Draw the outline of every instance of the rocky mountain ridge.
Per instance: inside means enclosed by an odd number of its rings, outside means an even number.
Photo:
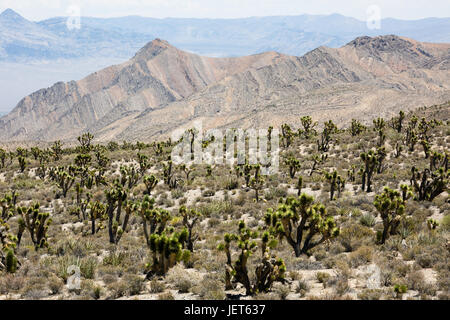
[[[333,120],[341,124],[348,122],[352,117],[365,120],[425,105],[441,103],[450,100],[450,77],[449,68],[450,44],[430,44],[391,35],[372,38],[359,37],[339,49],[320,47],[301,57],[290,56],[272,52],[236,58],[212,58],[200,56],[177,49],[164,40],[156,39],[141,49],[128,62],[98,71],[77,82],[58,83],[49,88],[40,90],[22,99],[13,111],[0,119],[0,137],[6,140],[34,140],[49,141],[57,139],[72,140],[82,132],[91,131],[100,141],[119,140],[147,140],[163,136],[167,137],[174,129],[191,126],[194,120],[202,120],[205,128],[248,127],[266,127],[270,125],[280,125],[285,122],[295,125],[301,115],[310,114],[317,120]]]

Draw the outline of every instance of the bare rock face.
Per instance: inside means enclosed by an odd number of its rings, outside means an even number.
[[[145,46],[128,62],[101,70],[77,82],[57,83],[49,88],[40,90],[22,99],[12,112],[0,119],[0,137],[4,140],[73,140],[82,132],[91,131],[99,141],[120,140],[145,140],[169,135],[175,129],[188,126],[195,120],[202,120],[204,128],[257,127],[278,126],[285,122],[295,125],[301,115],[310,114],[317,120],[332,120],[342,124],[354,118],[366,120],[429,104],[436,104],[450,100],[450,44],[429,44],[395,36],[383,36],[374,38],[366,37],[358,38],[339,49],[320,47],[301,57],[288,56],[273,52],[237,58],[212,58],[199,56],[178,50],[165,41],[156,39]]]

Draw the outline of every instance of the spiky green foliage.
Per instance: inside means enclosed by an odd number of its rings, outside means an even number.
[[[278,208],[275,210],[269,208],[265,216],[265,221],[268,228],[271,233],[278,236],[281,240],[286,239],[294,250],[296,256],[298,257],[302,254],[308,254],[311,249],[321,244],[338,236],[340,232],[333,217],[328,214],[324,205],[320,203],[314,203],[314,198],[302,192],[299,198],[289,197],[284,200],[281,199]]]
[[[194,246],[194,242],[198,239],[198,235],[194,235],[193,233],[193,229],[195,225],[199,220],[202,216],[201,212],[198,211],[194,209],[190,208],[189,209],[184,206],[182,206],[178,209],[180,214],[183,219],[183,223],[184,227],[188,230],[188,236],[186,242],[186,246],[189,251],[193,252]]]
[[[352,119],[350,128],[350,132],[352,136],[357,136],[359,135],[367,129],[364,125],[360,124],[362,123],[355,119]]]
[[[153,175],[149,175],[151,176],[144,176],[143,181],[146,187],[145,195],[151,195],[151,193],[158,183],[160,181]]]
[[[316,135],[317,133],[315,129],[314,129],[318,124],[317,122],[313,122],[312,118],[309,116],[304,116],[299,120],[301,120],[301,124],[303,128],[298,130],[299,135],[303,135],[303,137],[307,139],[313,135]]]
[[[65,170],[65,167],[61,166],[57,168],[52,168],[50,171],[50,176],[51,178],[61,190],[62,197],[66,197],[68,192],[74,183],[75,181],[75,176],[76,170],[73,166],[69,166],[68,171]]]
[[[372,178],[376,168],[377,168],[379,164],[377,155],[373,150],[369,150],[366,154],[366,152],[361,153],[360,157],[363,163],[363,165],[360,170],[360,174],[362,175],[362,191],[366,190],[366,192],[371,192],[372,190]],[[366,188],[367,185],[367,190]]]
[[[411,172],[412,176],[411,177],[410,182],[413,187],[416,194],[415,199],[419,201],[432,201],[439,195],[448,189],[449,179],[450,173],[450,169],[447,170],[443,167],[439,168],[438,170],[432,171],[427,168],[423,169],[421,173],[416,167],[412,167]]]
[[[378,139],[378,144],[377,142],[378,147],[380,147],[384,145],[386,139],[385,130],[385,126],[386,124],[383,118],[378,118],[374,120],[373,121],[374,127],[373,129],[376,133],[377,131]]]
[[[150,170],[151,165],[149,161],[148,156],[144,154],[138,153],[139,172],[142,177],[146,172],[149,168]]]
[[[8,221],[11,217],[15,215],[16,211],[16,207],[18,195],[18,194],[15,190],[10,193],[8,193],[2,198],[0,198],[0,202],[1,212],[0,218],[4,221]]]
[[[383,230],[381,234],[378,239],[381,244],[384,244],[389,234],[395,233],[396,229],[404,215],[406,202],[407,200],[412,194],[408,189],[406,185],[401,185],[402,192],[385,187],[383,193],[375,196],[374,205],[381,217],[383,221]]]
[[[291,145],[294,134],[294,133],[291,128],[288,124],[283,124],[281,127],[282,139],[284,149],[285,148],[289,148],[290,144]]]
[[[179,232],[175,232],[172,228],[168,228],[160,234],[154,233],[150,236],[149,244],[152,255],[152,263],[147,265],[148,272],[147,277],[150,277],[154,275],[165,275],[169,269],[176,265],[178,262],[183,261],[186,265],[190,258],[190,250],[184,250],[183,247],[187,239],[188,233],[187,228]]]
[[[104,228],[103,222],[107,220],[108,218],[106,207],[104,204],[98,201],[94,201],[96,202],[90,202],[89,205],[89,218],[91,222],[91,234],[95,234],[96,233],[100,230]],[[98,222],[98,224],[95,223]]]
[[[136,212],[141,218],[142,225],[145,238],[147,245],[150,246],[150,240],[152,235],[156,233],[156,234],[160,235],[164,230],[168,221],[171,219],[170,213],[166,210],[155,207],[155,198],[150,198],[147,194],[140,204]]]
[[[303,178],[302,176],[298,176],[300,177],[298,178],[296,187],[297,191],[297,195],[300,196],[303,185]]]
[[[225,252],[227,259],[225,270],[225,274],[226,290],[233,289],[232,281],[240,283],[245,287],[247,295],[253,295],[262,292],[266,292],[270,290],[275,281],[283,282],[286,268],[283,260],[270,255],[270,250],[276,246],[277,242],[266,232],[261,235],[261,256],[259,262],[256,267],[253,284],[249,276],[248,265],[248,260],[258,249],[256,240],[259,236],[257,232],[251,230],[245,225],[244,221],[239,221],[238,234],[225,234],[224,238],[224,242],[218,245],[218,249]],[[239,254],[234,264],[232,260],[232,243],[236,243]]]
[[[94,138],[94,136],[90,133],[88,132],[83,134],[77,138],[78,142],[80,143],[79,150],[82,153],[89,153],[92,149],[92,141]]]
[[[260,165],[258,164],[259,165],[254,165],[255,173],[253,177],[251,179],[249,183],[249,187],[255,190],[255,201],[258,202],[259,202],[259,191],[263,189],[265,182],[265,178],[261,175],[260,170]]]
[[[312,159],[313,163],[311,168],[309,176],[312,176],[313,173],[317,171],[318,171],[318,166],[322,164],[327,160],[328,156],[327,154],[317,155],[313,155]]]
[[[38,251],[38,249],[43,248],[48,246],[47,237],[47,232],[50,225],[52,221],[48,212],[40,212],[40,203],[36,203],[28,207],[18,207],[17,210],[18,213],[21,217],[19,224],[23,224],[23,225],[30,234],[31,239],[35,247],[35,250]]]
[[[294,178],[296,173],[300,168],[300,161],[297,159],[293,157],[289,157],[289,158],[285,160],[285,164],[289,167],[289,174],[291,178]]]
[[[61,159],[63,151],[62,146],[62,145],[61,141],[57,140],[59,141],[55,141],[51,147],[51,151],[55,161],[57,161]]]
[[[345,186],[345,179],[343,178],[339,175],[338,174],[336,170],[332,171],[334,172],[325,172],[324,174],[325,178],[330,184],[330,201],[334,200],[334,195],[336,190],[338,193],[338,198],[339,198],[342,191],[344,190]]]
[[[107,209],[106,213],[108,217],[108,227],[109,239],[110,243],[117,244],[120,240],[127,227],[130,216],[137,209],[136,204],[130,201],[126,201],[128,195],[126,190],[116,181],[112,187],[104,191],[107,199]],[[122,209],[125,213],[122,221]]]

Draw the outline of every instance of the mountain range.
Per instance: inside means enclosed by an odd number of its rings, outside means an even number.
[[[159,137],[168,137],[174,129],[191,127],[194,121],[201,120],[204,128],[266,128],[270,125],[279,126],[285,122],[297,127],[300,115],[311,115],[314,120],[323,121],[331,119],[339,124],[347,123],[353,118],[368,121],[375,117],[392,115],[401,109],[409,110],[419,106],[442,103],[450,100],[450,43],[426,43],[393,35],[373,37],[359,37],[339,48],[319,47],[302,56],[293,56],[272,51],[248,56],[228,58],[214,58],[201,56],[178,49],[165,40],[155,39],[144,46],[129,61],[100,70],[79,81],[59,82],[48,88],[40,90],[22,99],[12,112],[0,119],[0,136],[5,140],[26,141],[30,140],[51,141],[58,139],[73,140],[84,131],[93,132],[98,141],[121,140],[144,141]]]
[[[80,29],[69,30],[66,24],[68,17],[58,17],[36,22],[27,20],[11,9],[6,9],[0,16],[0,61],[23,61],[64,58],[69,59],[84,57],[111,57],[128,59],[149,41],[155,38],[165,39],[175,46],[183,50],[202,55],[221,57],[227,57],[249,55],[267,51],[276,51],[286,54],[300,56],[320,46],[339,47],[360,36],[373,36],[394,34],[428,42],[450,42],[450,18],[430,18],[412,21],[392,19],[382,19],[380,23],[381,29],[368,29],[366,22],[337,14],[327,15],[311,15],[255,17],[236,19],[199,19],[173,18],[159,19],[134,16],[115,18],[102,18],[80,17]]]

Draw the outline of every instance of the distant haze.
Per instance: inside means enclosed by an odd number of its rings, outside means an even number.
[[[0,6],[0,112],[10,111],[24,96],[60,81],[78,80],[97,70],[129,59],[141,48],[155,38],[164,39],[183,50],[205,56],[222,57],[232,57],[248,55],[269,51],[275,51],[291,55],[300,56],[320,46],[335,48],[342,46],[357,37],[365,35],[372,36],[393,34],[427,42],[450,42],[450,18],[430,18],[422,20],[409,20],[387,19],[381,20],[381,29],[369,29],[364,19],[369,1],[338,1],[316,1],[312,2],[279,0],[275,1],[233,0],[224,1],[182,0],[177,1],[157,0],[150,1],[134,0],[124,2],[116,0],[76,1],[60,1],[56,0],[36,1],[22,0],[18,1],[2,0]],[[447,1],[415,1],[413,6],[408,7],[405,1],[378,1],[381,17],[420,18],[427,16],[449,16]],[[79,4],[81,16],[81,29],[69,30],[66,25],[69,5]],[[182,18],[158,19],[135,16],[123,16],[130,14],[158,17],[207,17],[211,19],[197,19]],[[262,17],[231,19],[212,19],[219,17],[240,17],[266,15]],[[90,18],[85,16],[120,16],[120,18]],[[303,12],[315,13],[320,15],[292,15]],[[349,16],[339,14],[322,15],[334,12],[342,13]],[[45,18],[49,19],[33,22]]]
[[[111,17],[135,15],[158,18],[172,17],[195,18],[239,18],[255,16],[291,15],[310,14],[328,14],[337,13],[362,20],[366,19],[366,9],[372,5],[377,5],[381,8],[382,18],[413,19],[418,19],[430,17],[450,17],[450,8],[448,0],[416,0],[412,1],[404,0],[342,0],[338,1],[332,0],[317,0],[313,1],[303,0],[174,0],[63,0],[2,0],[0,4],[0,11],[10,7],[31,20],[40,20],[55,16],[66,16],[68,9],[71,5],[78,5],[83,16],[100,17]]]

